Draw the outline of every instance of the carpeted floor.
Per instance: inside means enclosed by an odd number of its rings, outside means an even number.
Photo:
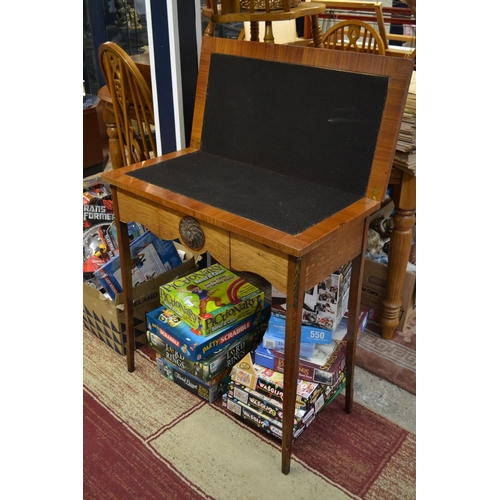
[[[407,326],[403,332],[396,331],[393,338],[389,340],[381,338],[381,330],[378,324],[370,321],[358,344],[356,358],[357,365],[374,374],[404,389],[416,396],[416,317]]]
[[[136,369],[132,374],[126,371],[125,360],[90,333],[84,332],[84,500],[115,499],[119,500],[138,499],[257,499],[261,500],[282,498],[309,499],[313,498],[398,500],[415,499],[416,453],[416,436],[355,402],[353,414],[347,415],[343,410],[342,395],[319,414],[313,423],[294,444],[291,471],[287,476],[281,474],[281,457],[279,444],[226,412],[219,404],[211,405],[170,382],[157,371],[151,354],[141,349],[136,357]]]

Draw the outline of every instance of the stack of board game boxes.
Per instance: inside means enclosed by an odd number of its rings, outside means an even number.
[[[299,369],[293,439],[296,439],[314,419],[318,412],[331,402],[346,386],[347,318],[346,314],[351,266],[349,262],[306,294],[300,340]],[[277,438],[281,438],[282,426],[283,383],[285,336],[285,320],[286,302],[273,289],[273,302],[268,327],[260,344],[256,347],[252,357],[247,356],[232,368],[228,392],[223,395],[223,406],[239,416]],[[368,317],[366,310],[359,315],[357,338],[364,331]],[[328,309],[320,306],[326,302],[330,303]],[[278,301],[274,301],[277,295]]]
[[[281,439],[282,422],[284,351],[265,349],[267,330],[262,342],[253,353],[253,359],[249,354],[232,368],[228,392],[223,395],[223,406],[240,417],[277,438]],[[293,440],[297,439],[314,419],[316,415],[342,392],[346,384],[346,351],[347,317],[344,317],[333,335],[330,343],[314,344],[313,357],[307,357],[300,353]],[[365,330],[368,315],[366,310],[360,314],[357,337]],[[272,323],[274,319],[271,315],[268,329],[273,330]],[[301,339],[306,335],[308,330],[303,329]]]
[[[247,354],[253,351],[261,342],[267,327],[270,314],[270,305],[264,301],[264,292],[246,280],[233,273],[219,264],[215,264],[161,286],[159,290],[161,307],[147,314],[147,336],[149,345],[157,351],[157,370],[170,380],[211,403],[217,400],[227,390],[232,367]]]

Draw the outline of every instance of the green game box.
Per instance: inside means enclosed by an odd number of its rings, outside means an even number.
[[[208,336],[263,309],[264,305],[264,292],[243,278],[238,276],[219,264],[215,264],[163,285],[159,288],[160,296],[160,303],[171,310],[200,335]]]

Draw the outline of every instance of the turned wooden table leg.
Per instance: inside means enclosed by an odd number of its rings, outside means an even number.
[[[320,47],[322,44],[322,31],[319,25],[318,15],[312,15],[311,18],[312,31],[312,35],[315,47]]]
[[[287,300],[285,346],[283,404],[282,452],[282,474],[288,474],[290,470],[294,420],[297,388],[300,345],[300,333],[302,321],[302,313],[305,288],[304,273],[300,270],[305,264],[304,259],[289,257],[288,274],[287,297],[292,297],[294,300]]]
[[[403,172],[399,189],[399,199],[396,205],[394,220],[394,228],[391,236],[389,254],[386,297],[383,303],[382,317],[380,322],[383,338],[392,339],[400,318],[401,298],[407,266],[412,244],[412,228],[415,222],[416,202],[416,176]]]

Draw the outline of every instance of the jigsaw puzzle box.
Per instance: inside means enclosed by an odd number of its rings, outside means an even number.
[[[345,367],[345,358],[347,350],[347,343],[346,339],[347,331],[347,317],[343,317],[335,332],[331,344],[315,344],[314,349],[314,355],[308,358],[302,357],[299,358],[299,378],[307,381],[330,385],[336,385]],[[283,350],[268,349],[262,343],[255,351],[255,362],[264,367],[283,373],[284,371],[284,354]],[[360,313],[357,335],[358,339],[366,327],[369,312],[365,310]]]
[[[317,343],[330,344],[332,340],[333,336],[332,330],[323,329],[313,326],[301,324],[301,343]],[[269,322],[268,330],[270,335],[284,339],[285,338],[286,322],[285,318],[279,312],[278,314],[272,313]]]
[[[114,302],[102,292],[83,282],[83,326],[120,355],[125,356],[127,349],[127,342],[125,328],[124,298],[123,293],[118,293]],[[146,331],[146,314],[160,306],[159,295],[159,289],[160,285],[184,275],[192,272],[197,269],[196,258],[180,244],[174,243],[177,250],[184,254],[184,262],[179,266],[151,280],[141,284],[133,289],[134,315],[134,331],[136,348],[147,344]]]
[[[233,342],[255,328],[266,329],[270,313],[270,304],[266,303],[263,309],[242,320],[232,324],[221,330],[208,336],[202,336],[180,319],[180,317],[168,308],[161,306],[147,314],[148,329],[161,338],[164,342],[183,354],[187,358],[194,361],[198,361],[211,355]]]
[[[160,303],[174,312],[186,323],[200,335],[207,336],[218,331],[263,309],[264,305],[264,292],[243,278],[238,276],[219,264],[214,264],[182,278],[175,280],[160,287]]]
[[[329,330],[334,331],[341,320],[347,309],[350,286],[352,266],[351,261],[333,273],[304,294],[304,301],[302,319],[302,324]],[[273,287],[272,290],[272,313],[279,317],[286,318],[286,304],[287,296]]]

